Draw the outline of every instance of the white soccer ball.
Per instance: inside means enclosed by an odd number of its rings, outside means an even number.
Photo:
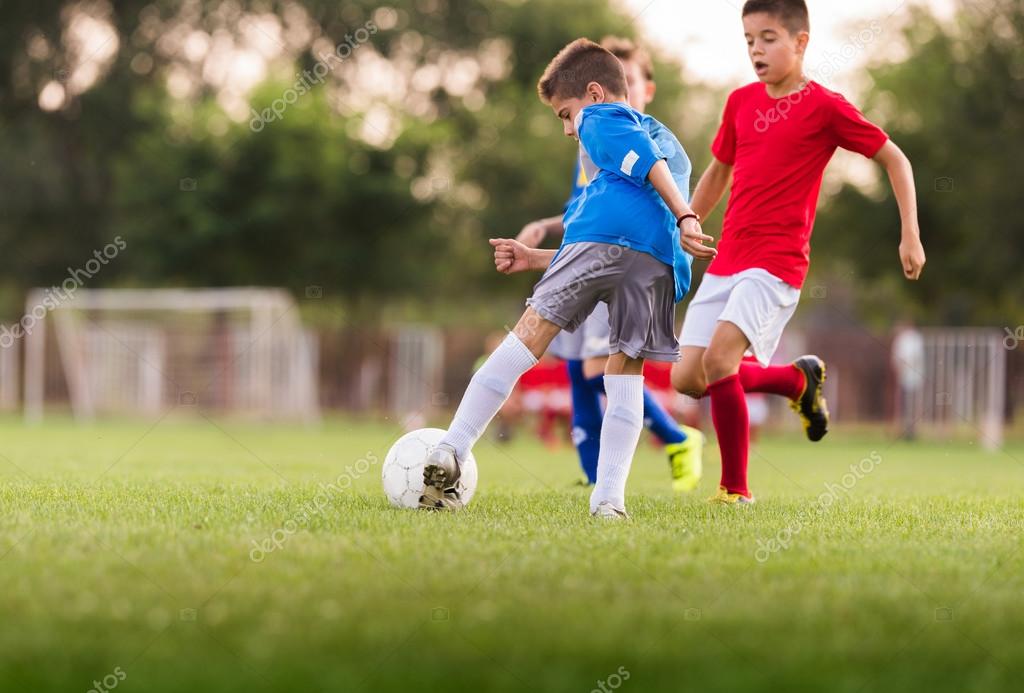
[[[426,460],[432,448],[442,440],[447,431],[435,428],[425,428],[412,431],[404,435],[396,441],[387,454],[382,469],[382,479],[384,491],[392,506],[400,508],[417,509],[424,489],[423,472]],[[461,462],[461,476],[458,483],[464,504],[468,505],[476,491],[478,472],[475,459],[471,452]]]

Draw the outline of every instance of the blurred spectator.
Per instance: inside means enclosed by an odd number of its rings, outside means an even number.
[[[896,410],[900,428],[900,437],[907,441],[916,439],[916,426],[920,413],[920,396],[924,383],[925,357],[923,336],[910,320],[897,323],[895,336],[892,344],[891,365],[896,374],[898,387]]]

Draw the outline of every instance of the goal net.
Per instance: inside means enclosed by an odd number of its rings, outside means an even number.
[[[41,421],[47,405],[67,403],[76,418],[89,419],[99,415],[162,415],[173,410],[200,410],[265,419],[316,420],[319,416],[317,340],[300,325],[296,303],[286,291],[274,289],[235,288],[227,289],[78,290],[70,301],[55,304],[48,290],[34,289],[28,296],[25,316],[35,316],[32,330],[25,335],[24,403],[27,420]]]

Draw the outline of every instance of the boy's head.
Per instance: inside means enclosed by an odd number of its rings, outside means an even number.
[[[609,51],[588,39],[582,38],[570,43],[559,52],[546,68],[538,84],[538,93],[543,102],[549,104],[562,121],[566,136],[576,137],[575,121],[578,114],[584,107],[597,103],[625,102],[628,89],[622,63]]]
[[[625,73],[628,90],[628,102],[631,107],[642,113],[653,100],[656,88],[653,78],[653,65],[650,55],[643,49],[638,47],[631,39],[613,36],[608,36],[601,40],[601,45],[619,59],[622,64]]]
[[[776,84],[784,81],[795,73],[802,72],[802,64],[809,38],[809,16],[805,0],[747,0],[743,8],[743,21],[749,56],[760,81],[767,84]]]

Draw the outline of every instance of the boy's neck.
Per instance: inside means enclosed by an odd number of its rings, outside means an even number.
[[[805,76],[801,65],[781,81],[773,84],[766,84],[766,90],[769,96],[776,99],[786,97],[803,89],[810,80]]]

